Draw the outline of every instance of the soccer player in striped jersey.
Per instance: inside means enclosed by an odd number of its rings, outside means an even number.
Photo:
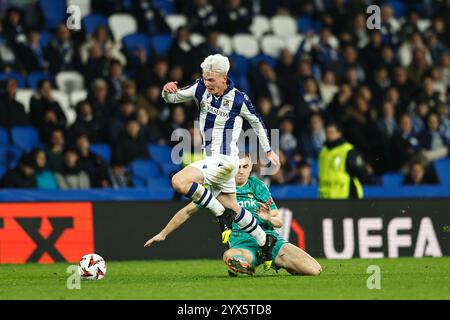
[[[222,232],[222,242],[227,243],[231,234],[233,221],[238,224],[240,228],[252,236],[257,242],[261,248],[265,268],[269,269],[272,261],[271,251],[275,244],[276,238],[265,233],[248,210],[239,206],[236,199],[236,192],[235,177],[239,163],[237,141],[242,129],[243,117],[247,120],[255,131],[262,147],[268,158],[275,168],[279,167],[279,157],[271,148],[264,123],[256,112],[248,96],[235,88],[233,83],[227,76],[230,66],[228,58],[219,54],[207,56],[201,65],[202,71],[202,77],[189,86],[179,89],[176,82],[169,82],[163,86],[162,97],[167,103],[179,103],[194,100],[199,108],[199,122],[203,143],[204,159],[190,164],[172,177],[172,185],[177,192],[186,196],[202,207],[208,208],[215,214]],[[202,184],[207,184],[211,188],[205,188]]]
[[[283,239],[274,228],[282,228],[282,222],[281,215],[272,199],[270,192],[262,181],[254,177],[250,177],[252,166],[251,158],[247,155],[242,155],[240,159],[239,168],[236,177],[238,203],[252,214],[253,218],[258,221],[267,234],[272,235],[277,238],[276,245],[272,248],[273,264],[274,269],[283,268],[293,275],[319,275],[322,269],[319,263],[312,257],[301,249]],[[262,259],[257,242],[253,238],[243,231],[235,224],[233,224],[233,232],[230,237],[229,244],[230,248],[223,255],[223,259],[229,270],[229,274],[233,276],[238,273],[252,275],[255,273],[255,268],[260,264]],[[178,211],[163,230],[148,241],[144,246],[148,247],[157,242],[162,241],[195,213],[199,210],[200,206],[192,202]]]

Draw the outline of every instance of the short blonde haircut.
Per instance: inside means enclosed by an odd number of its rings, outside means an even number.
[[[210,55],[202,62],[201,66],[203,73],[208,72],[215,72],[221,74],[227,74],[230,68],[230,64],[228,58],[220,54],[216,54],[214,55]]]

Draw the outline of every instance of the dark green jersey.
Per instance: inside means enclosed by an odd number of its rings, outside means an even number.
[[[250,212],[257,220],[257,221],[261,226],[264,230],[273,230],[273,227],[259,217],[257,211],[259,208],[259,202],[265,203],[270,200],[270,209],[273,210],[278,209],[272,199],[270,192],[267,187],[262,181],[257,178],[253,177],[249,177],[248,182],[244,185],[240,187],[237,187],[237,200],[239,205]],[[233,223],[233,231],[242,231],[236,223]]]

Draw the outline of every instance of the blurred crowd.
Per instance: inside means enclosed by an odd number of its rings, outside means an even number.
[[[289,15],[295,17],[308,16],[317,28],[304,33],[304,40],[295,52],[284,48],[274,63],[265,58],[250,64],[245,79],[238,82],[251,98],[268,129],[280,129],[282,171],[269,178],[271,184],[294,184],[313,185],[318,183],[313,170],[325,139],[324,124],[331,120],[338,122],[344,130],[344,137],[360,151],[372,178],[368,183],[378,183],[378,177],[387,172],[400,172],[405,175],[404,184],[428,184],[439,183],[431,162],[448,156],[450,144],[450,1],[404,1],[405,15],[399,18],[389,1],[337,0],[272,1],[214,0],[174,1],[176,13],[187,15],[188,24],[178,29],[170,48],[165,56],[150,55],[143,49],[125,53],[121,43],[115,42],[107,27],[99,26],[93,34],[70,32],[64,24],[58,25],[47,45],[41,46],[39,17],[31,24],[27,22],[20,6],[4,6],[0,26],[0,73],[17,72],[25,75],[32,72],[55,74],[61,71],[76,70],[83,75],[88,97],[76,105],[76,121],[69,127],[64,113],[51,92],[54,83],[50,80],[41,80],[31,100],[29,114],[15,98],[19,83],[12,79],[4,80],[0,102],[0,127],[8,129],[14,126],[29,124],[37,128],[44,147],[23,156],[16,168],[9,171],[3,178],[2,186],[73,188],[128,186],[132,183],[126,168],[133,160],[151,157],[146,146],[151,143],[172,145],[171,134],[175,128],[192,129],[198,110],[192,103],[170,106],[161,99],[161,88],[168,81],[178,81],[181,88],[201,76],[199,64],[208,54],[223,53],[223,49],[218,43],[219,34],[251,33],[249,29],[255,16]],[[91,12],[107,15],[127,10],[137,18],[139,32],[151,35],[171,32],[163,12],[147,1],[134,1],[125,9],[121,1],[99,1],[91,0]],[[381,6],[381,30],[367,30],[365,10],[370,3]],[[109,143],[113,149],[111,165],[89,150],[89,143]],[[191,42],[193,32],[204,36],[205,41],[196,45]],[[231,55],[232,79],[238,57]]]

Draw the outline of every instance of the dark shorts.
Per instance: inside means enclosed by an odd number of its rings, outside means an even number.
[[[245,249],[252,253],[253,260],[249,262],[256,267],[262,262],[260,258],[259,251],[260,247],[255,239],[245,232],[239,231],[233,231],[230,237],[229,241],[230,249]],[[275,260],[281,248],[284,244],[289,242],[284,239],[275,231],[269,231],[265,230],[265,233],[273,235],[278,239],[272,251],[273,262],[275,263]]]

